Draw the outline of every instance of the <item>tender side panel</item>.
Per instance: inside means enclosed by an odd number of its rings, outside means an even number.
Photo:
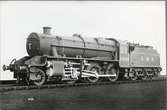
[[[131,54],[131,58],[130,56],[131,61],[130,63],[132,67],[159,67],[160,65],[160,58],[158,53],[152,48],[137,47],[136,46],[134,50]]]

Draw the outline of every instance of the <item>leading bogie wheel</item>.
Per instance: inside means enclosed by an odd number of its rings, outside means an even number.
[[[40,86],[44,84],[46,80],[46,76],[44,71],[38,68],[36,68],[36,72],[34,74],[36,80],[33,80],[33,84],[38,85],[36,86]]]

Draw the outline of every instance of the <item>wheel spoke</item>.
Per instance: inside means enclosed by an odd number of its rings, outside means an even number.
[[[137,80],[137,75],[135,70],[132,70],[130,73],[130,79],[133,80]]]
[[[110,81],[112,81],[112,82],[117,80],[118,78],[119,72],[116,68],[112,67],[108,70],[107,74],[110,75],[114,75],[110,77],[108,77],[109,82]]]
[[[89,70],[98,74],[99,74],[101,69],[100,66],[96,65],[92,65],[94,66],[91,66]],[[99,77],[89,77],[85,79],[89,81],[88,82],[94,83],[98,81],[99,79]]]
[[[38,86],[40,86],[44,84],[46,80],[46,77],[44,71],[38,68],[35,68],[35,72],[31,73],[36,75],[33,76],[35,76],[35,80],[33,80],[33,83]]]
[[[143,73],[143,74],[142,78],[141,76],[142,80],[146,80],[147,78],[147,73],[144,69],[142,73]]]

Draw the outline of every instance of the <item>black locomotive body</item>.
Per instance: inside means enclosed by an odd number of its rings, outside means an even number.
[[[70,37],[51,35],[50,31],[51,27],[44,27],[43,33],[37,33],[33,32],[28,36],[26,46],[27,52],[29,55],[18,60],[14,59],[9,66],[3,66],[3,70],[9,70],[14,72],[14,78],[17,78],[17,82],[23,81],[28,83],[32,82],[37,85],[42,85],[47,81],[52,80],[60,82],[64,81],[65,82],[74,82],[80,80],[82,81],[94,83],[100,80],[108,80],[110,81],[123,80],[124,78],[134,80],[140,79],[143,80],[150,79],[154,77],[158,76],[161,70],[160,63],[160,56],[154,48],[150,46],[145,46],[137,44],[133,44],[128,42],[123,41],[119,41],[115,39],[111,38],[83,38],[80,34],[75,34]]]

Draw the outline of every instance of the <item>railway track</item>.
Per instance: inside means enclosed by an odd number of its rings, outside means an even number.
[[[89,83],[83,83],[67,84],[47,84],[40,86],[31,85],[27,85],[21,86],[23,85],[10,84],[6,84],[2,85],[1,83],[0,87],[0,92],[12,91],[19,90],[25,90],[38,89],[57,88],[73,87],[78,87],[83,86],[87,87],[90,86],[105,85],[111,85],[122,84],[126,84],[131,83],[129,84],[138,83],[148,83],[155,82],[166,81],[166,80],[165,76],[164,78],[155,79],[151,80],[142,80],[130,81],[126,80],[128,81],[123,81],[109,82],[105,82]]]

